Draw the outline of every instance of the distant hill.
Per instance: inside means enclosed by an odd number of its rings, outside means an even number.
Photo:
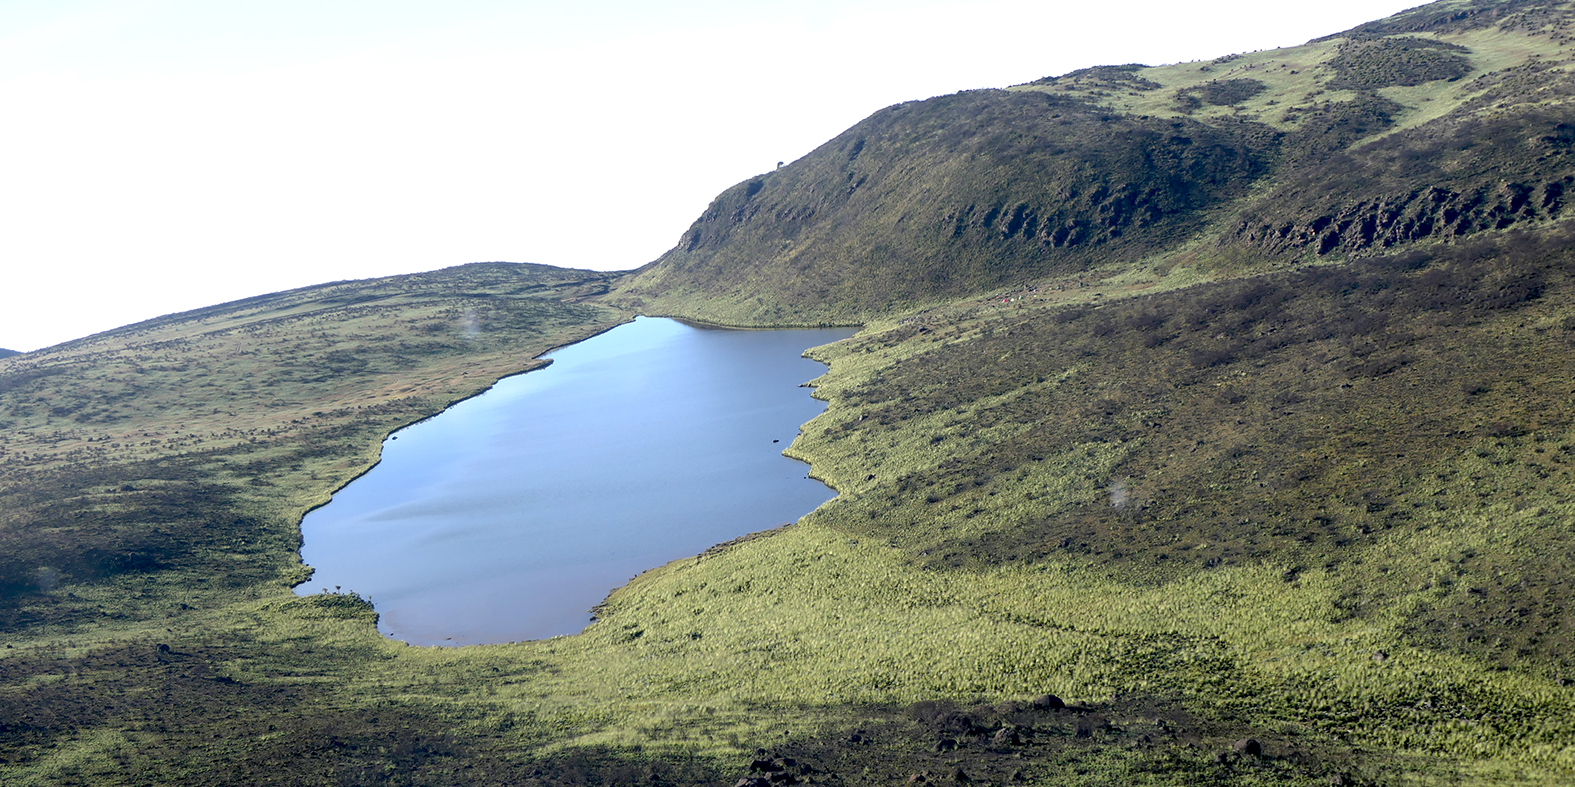
[[[719,195],[671,251],[625,280],[618,292],[627,304],[657,311],[675,310],[743,324],[850,321],[904,306],[1112,265],[1257,266],[1365,255],[1561,218],[1575,177],[1575,79],[1562,68],[1569,13],[1554,2],[1518,0],[1496,3],[1436,3],[1301,46],[1154,68],[1134,64],[1086,69],[1005,89],[971,91],[888,107],[784,168],[742,182]]]
[[[626,284],[626,292],[663,302],[674,296],[700,296],[723,317],[751,322],[791,321],[794,306],[843,320],[909,302],[984,290],[1028,276],[1081,269],[1091,263],[1159,251],[1201,229],[1204,212],[1243,196],[1254,181],[1272,171],[1275,138],[1245,124],[1207,124],[1192,120],[1119,115],[1086,101],[1035,90],[972,91],[885,109],[784,169],[741,183],[720,195],[673,249]]]
[[[10,350],[2,348],[0,348],[0,358],[10,357],[11,356],[21,354],[19,351]]]

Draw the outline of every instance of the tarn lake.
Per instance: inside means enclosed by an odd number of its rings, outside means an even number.
[[[551,366],[499,381],[492,389],[388,437],[379,464],[304,518],[302,558],[316,573],[296,593],[355,592],[373,601],[383,634],[417,645],[456,645],[511,642],[577,633],[591,621],[591,608],[640,572],[702,551],[719,543],[796,520],[835,495],[828,487],[807,477],[809,466],[781,455],[803,424],[825,409],[802,384],[823,374],[825,366],[800,356],[806,349],[852,336],[854,329],[732,330],[698,327],[668,319],[642,318],[548,354]]]

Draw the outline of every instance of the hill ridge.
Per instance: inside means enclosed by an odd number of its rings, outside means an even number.
[[[678,312],[746,325],[855,321],[988,289],[1112,266],[1215,267],[1253,256],[1258,266],[1370,254],[1561,218],[1575,170],[1567,141],[1575,121],[1562,97],[1572,94],[1569,12],[1553,1],[1510,0],[1497,3],[1436,3],[1308,44],[1169,66],[1101,66],[1005,88],[970,91],[884,108],[797,161],[724,190],[668,253],[620,281],[614,299],[628,308]]]

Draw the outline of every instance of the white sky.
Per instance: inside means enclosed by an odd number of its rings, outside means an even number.
[[[507,260],[610,270],[638,267],[665,252],[721,189],[802,155],[883,106],[964,89],[1005,86],[1092,65],[1138,62],[1154,65],[1297,44],[1417,5],[1416,0],[1328,0],[1316,3],[1271,3],[1260,0],[1129,0],[1119,3],[999,0],[708,0],[578,3],[520,0],[0,0],[0,347],[27,351],[165,313],[326,281],[421,271],[474,261]]]

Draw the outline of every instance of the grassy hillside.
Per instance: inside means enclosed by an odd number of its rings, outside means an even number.
[[[1575,232],[1564,213],[1568,9],[1555,2],[1438,3],[1300,47],[1156,68],[1121,65],[886,109],[795,164],[727,190],[665,258],[624,278],[530,266],[486,265],[294,291],[153,321],[0,363],[0,780],[8,784],[862,784],[1568,784],[1575,780],[1575,598],[1562,559],[1575,545]],[[381,435],[531,365],[539,351],[613,326],[636,310],[747,324],[861,322],[860,335],[812,352],[830,366],[816,390],[830,405],[789,448],[842,495],[797,523],[649,571],[610,596],[585,634],[537,642],[448,649],[407,647],[377,634],[374,609],[352,594],[296,598],[300,514],[374,462]]]
[[[846,323],[922,300],[973,293],[1045,273],[1079,271],[1096,262],[1141,257],[1199,229],[1202,211],[1244,194],[1272,160],[1272,139],[1247,126],[1222,126],[1111,114],[1098,106],[1045,93],[996,90],[964,93],[886,108],[787,168],[741,183],[719,196],[671,252],[618,288],[630,305],[661,310],[673,305],[736,322],[789,323],[809,318]]]
[[[620,302],[632,307],[694,314],[742,324],[849,322],[974,292],[1139,262],[1237,270],[1374,254],[1416,243],[1448,241],[1565,216],[1567,189],[1575,185],[1568,12],[1556,1],[1438,3],[1308,45],[1154,68],[1137,65],[1092,68],[1003,90],[974,91],[886,108],[798,161],[730,188],[716,199],[675,248],[619,285]]]
[[[222,573],[242,584],[302,578],[292,551],[300,538],[293,517],[368,467],[384,434],[487,387],[497,376],[529,368],[530,356],[617,320],[615,311],[563,300],[603,290],[604,275],[537,266],[476,265],[417,276],[319,286],[164,317],[7,360],[0,370],[0,491],[7,526],[0,533],[0,591],[19,602],[0,612],[7,623],[97,616],[96,607],[32,598],[42,585],[58,586],[173,570],[193,572],[192,587],[232,584],[214,575],[211,552],[223,553]],[[263,516],[247,501],[262,492],[270,513]],[[214,518],[236,518],[217,530]]]
[[[420,759],[446,735],[436,715],[390,712],[381,716],[401,745],[382,736],[376,714],[358,715],[327,687],[336,673],[362,667],[355,653],[312,637],[314,617],[372,619],[367,605],[347,596],[295,602],[288,588],[309,576],[299,563],[299,521],[304,512],[374,463],[384,434],[485,389],[500,376],[533,368],[538,353],[607,328],[628,316],[583,300],[606,289],[606,275],[538,266],[481,264],[418,275],[319,286],[178,314],[0,361],[0,627],[6,647],[0,651],[0,781],[12,783],[253,783],[272,757],[295,763],[277,772],[289,783],[309,782],[315,773],[360,767],[338,758],[337,740],[377,740],[392,746],[391,758]],[[237,615],[260,603],[285,615],[264,633],[237,623]],[[271,676],[263,685],[230,677],[232,662]]]

